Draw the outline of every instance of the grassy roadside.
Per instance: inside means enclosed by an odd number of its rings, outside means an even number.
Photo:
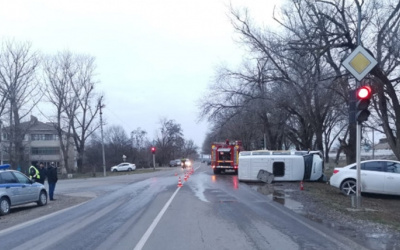
[[[304,183],[305,195],[309,196],[310,199],[328,209],[334,210],[345,215],[349,215],[353,218],[391,226],[400,232],[400,215],[399,211],[400,205],[400,196],[369,194],[363,193],[361,197],[361,205],[360,209],[355,209],[356,199],[351,197],[343,195],[340,190],[326,183],[317,182],[309,182]],[[333,172],[334,164],[326,165],[325,173],[328,179],[328,181]]]
[[[339,190],[325,183],[305,183],[304,189],[306,190],[306,195],[310,196],[313,201],[323,206],[327,209],[332,209],[342,214],[349,215],[356,219],[364,220],[387,225],[394,227],[396,230],[400,230],[400,214],[398,211],[400,207],[400,197],[398,196],[381,195],[371,194],[362,194],[361,199],[361,209],[356,209],[351,205],[356,203],[354,202],[351,197],[343,195]]]

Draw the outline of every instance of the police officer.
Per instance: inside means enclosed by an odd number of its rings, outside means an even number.
[[[29,169],[29,171],[30,179],[36,182],[39,182],[40,178],[40,173],[38,169],[39,168],[37,168],[32,164]]]
[[[44,185],[45,180],[47,176],[47,172],[45,167],[44,166],[43,162],[42,161],[39,165],[39,170],[38,168],[40,176],[40,177],[38,181],[40,183]]]
[[[182,156],[181,161],[183,170],[184,168],[185,170],[186,166],[185,161],[186,163],[186,158],[183,158]]]

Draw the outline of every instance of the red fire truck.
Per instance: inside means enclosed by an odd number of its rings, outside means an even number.
[[[211,166],[215,175],[221,173],[221,171],[232,170],[237,174],[238,170],[239,156],[239,152],[243,150],[241,141],[237,141],[230,143],[228,139],[226,142],[216,142],[212,143],[211,150]]]

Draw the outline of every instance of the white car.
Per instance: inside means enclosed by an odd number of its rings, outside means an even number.
[[[370,193],[374,193],[394,195],[400,195],[400,161],[384,160],[368,160],[360,162],[361,170],[361,192]],[[340,168],[335,168],[332,176],[330,179],[330,185],[339,188],[344,194],[349,195],[356,194],[356,184],[357,174],[356,163]]]
[[[136,169],[136,165],[131,163],[129,163],[123,162],[125,163],[120,163],[119,165],[111,167],[111,171],[113,172],[126,171],[132,171]]]

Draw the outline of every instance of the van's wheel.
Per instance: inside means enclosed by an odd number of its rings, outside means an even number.
[[[214,174],[220,174],[221,173],[220,169],[214,168],[213,171]]]
[[[132,172],[132,168],[128,168],[129,173],[131,170]]]
[[[0,199],[0,215],[5,215],[9,213],[10,211],[10,201],[6,198],[4,197]]]

